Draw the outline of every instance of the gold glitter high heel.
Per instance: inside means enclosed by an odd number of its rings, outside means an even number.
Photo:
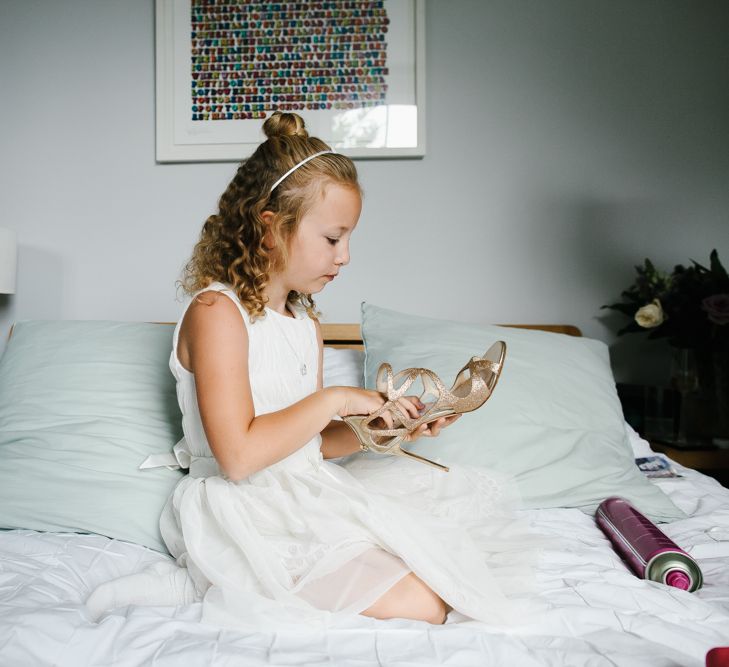
[[[441,418],[473,411],[485,403],[492,394],[500,376],[506,353],[506,344],[501,340],[492,345],[482,357],[473,357],[459,372],[450,390],[446,389],[439,377],[429,369],[421,368],[406,369],[393,376],[391,366],[384,362],[377,371],[376,389],[386,395],[388,400],[380,409],[368,416],[348,416],[343,419],[357,435],[362,450],[411,458],[447,471],[447,467],[403,449],[400,445],[408,435],[424,424],[429,424]],[[424,389],[418,398],[425,406],[418,418],[411,418],[398,402],[419,378]],[[389,413],[391,424],[387,423],[383,413]]]

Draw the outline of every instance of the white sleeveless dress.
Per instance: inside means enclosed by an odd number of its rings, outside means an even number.
[[[176,380],[184,437],[174,448],[176,460],[190,472],[178,483],[161,516],[162,536],[179,565],[186,568],[197,598],[203,601],[203,620],[233,627],[269,626],[288,620],[332,623],[332,614],[357,614],[367,609],[401,578],[413,571],[453,608],[469,618],[500,624],[524,618],[525,602],[515,598],[528,589],[529,555],[534,556],[534,538],[508,511],[507,484],[487,471],[454,467],[448,474],[416,462],[391,457],[354,455],[342,464],[322,460],[320,435],[312,439],[293,454],[237,483],[223,477],[207,443],[197,403],[194,376],[179,363],[176,346],[184,312],[174,333],[170,366]],[[209,288],[230,297],[239,309],[249,337],[249,376],[256,415],[279,411],[317,390],[318,346],[314,321],[298,309],[292,319],[267,308],[265,317],[253,322],[230,288],[215,282]]]

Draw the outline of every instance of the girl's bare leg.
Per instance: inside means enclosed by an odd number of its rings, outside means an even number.
[[[363,615],[380,619],[401,618],[425,621],[432,624],[443,624],[449,609],[443,600],[435,593],[420,579],[411,572],[392,587],[368,609],[362,612]]]

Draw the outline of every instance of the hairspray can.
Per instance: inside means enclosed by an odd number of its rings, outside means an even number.
[[[596,513],[596,522],[610,540],[615,550],[627,563],[637,576],[688,591],[695,591],[701,587],[703,579],[701,571],[695,560],[679,547],[654,524],[623,498],[611,496],[600,504]]]

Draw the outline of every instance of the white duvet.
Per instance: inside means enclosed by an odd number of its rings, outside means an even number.
[[[694,594],[638,579],[627,570],[591,518],[576,509],[523,511],[537,531],[555,536],[555,542],[542,553],[538,568],[538,594],[549,609],[537,625],[508,630],[453,618],[444,627],[404,621],[377,621],[358,616],[325,631],[286,626],[240,633],[199,623],[200,604],[177,608],[131,607],[108,615],[98,625],[90,621],[82,602],[96,584],[165,560],[165,556],[139,546],[92,535],[46,534],[20,530],[0,533],[0,667],[109,665],[120,666],[145,665],[315,665],[340,666],[504,665],[509,666],[554,665],[703,666],[706,652],[714,646],[729,646],[729,491],[708,477],[677,466],[686,476],[657,482],[690,517],[661,528],[698,560],[704,574],[705,587]],[[646,443],[633,440],[638,454],[645,454]]]

